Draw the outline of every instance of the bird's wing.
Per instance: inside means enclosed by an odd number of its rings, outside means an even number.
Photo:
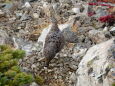
[[[54,49],[56,53],[60,51],[63,47],[64,43],[64,35],[63,37],[62,33],[58,32],[60,33],[52,33],[48,34],[45,40],[44,50],[46,47],[52,46],[50,47],[54,48],[56,49]]]
[[[60,32],[57,38],[59,39],[56,41],[57,48],[57,52],[59,52],[63,47],[65,43],[64,37],[62,33]]]

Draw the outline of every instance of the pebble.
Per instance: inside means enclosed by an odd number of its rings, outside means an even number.
[[[77,78],[75,73],[73,73],[70,75],[70,79],[72,83],[75,83]]]
[[[32,82],[30,86],[39,86],[36,82]]]
[[[108,27],[104,27],[103,31],[108,31]]]
[[[38,13],[33,13],[33,17],[36,19],[40,17],[39,16]]]
[[[78,67],[75,65],[70,65],[70,68],[75,71],[75,69],[76,71]]]
[[[33,69],[37,68],[36,67],[36,65],[34,64],[30,67]]]
[[[4,17],[5,15],[5,14],[1,9],[0,11],[0,17]]]
[[[25,2],[25,3],[24,7],[28,8],[32,7],[31,6],[29,2]]]
[[[78,13],[80,13],[80,8],[72,8],[72,11],[77,14]]]
[[[110,31],[110,32],[114,37],[115,35],[115,27],[113,27]]]

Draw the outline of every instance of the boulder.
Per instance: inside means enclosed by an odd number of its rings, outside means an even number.
[[[68,27],[66,28],[62,31],[66,42],[73,43],[77,43],[78,42],[78,38],[77,33],[72,31],[71,28],[72,27]]]
[[[107,39],[104,32],[103,31],[95,30],[90,30],[88,34],[89,38],[95,43],[100,43],[107,40]]]
[[[89,49],[86,54],[83,58],[78,66],[78,69],[76,73],[77,73],[77,80],[75,86],[84,86],[85,83],[85,86],[113,86],[111,85],[115,83],[115,39],[113,39],[115,38],[111,39],[107,41],[94,46],[90,48]]]

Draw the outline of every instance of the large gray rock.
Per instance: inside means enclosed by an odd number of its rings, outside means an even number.
[[[37,52],[41,51],[42,47],[42,44],[38,43],[33,43],[27,40],[22,39],[24,38],[17,37],[13,37],[13,44],[15,49],[21,49],[25,51],[26,52],[26,56],[30,55],[34,52],[32,51],[39,51]]]
[[[100,43],[107,40],[107,39],[104,32],[103,31],[95,30],[90,30],[88,34],[89,38],[95,43]]]
[[[73,43],[77,43],[78,42],[78,38],[77,33],[72,31],[70,26],[69,26],[62,31],[66,42]]]
[[[115,39],[113,38],[114,39],[110,39],[110,40],[94,46],[89,49],[86,54],[81,61],[78,67],[78,69],[76,73],[77,73],[77,80],[75,86],[112,86],[113,83],[115,83]]]

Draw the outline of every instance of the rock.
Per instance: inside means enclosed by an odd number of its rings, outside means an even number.
[[[41,47],[40,43],[38,44],[39,43],[36,44],[31,42],[18,37],[17,39],[17,37],[13,37],[13,40],[15,49],[21,49],[25,51],[27,56],[32,54],[32,51],[36,50],[40,51],[38,50],[42,50],[41,49],[40,45]]]
[[[54,10],[57,10],[59,7],[59,3],[55,3],[52,5]]]
[[[114,81],[114,79],[110,77],[108,78],[106,77],[110,74],[107,72],[107,68],[109,71],[110,69],[113,70],[111,68],[115,67],[115,61],[114,63],[115,59],[114,57],[115,49],[114,51],[115,43],[115,39],[113,39],[115,38],[111,39],[107,41],[94,46],[90,48],[89,49],[86,54],[81,61],[78,67],[78,68],[77,72],[76,72],[78,76],[76,76],[77,78],[76,82],[78,83],[74,85],[77,86],[84,86],[84,82],[85,84],[85,86],[98,86],[96,85],[100,86],[104,85],[105,86],[111,86],[111,84],[114,84],[108,80],[112,79],[110,80]],[[92,74],[93,74],[95,75],[93,76],[88,76]],[[114,75],[112,72],[110,75]],[[97,77],[99,78],[96,78]],[[105,77],[107,78],[104,78]]]
[[[77,78],[75,73],[72,73],[70,76],[71,83],[75,83]]]
[[[60,0],[58,1],[62,4],[66,4],[67,3],[68,4],[72,3],[71,0]]]
[[[96,12],[95,10],[96,14],[97,15],[93,15],[98,18],[102,16],[106,16],[108,14],[106,10],[105,10],[101,7],[97,7]]]
[[[32,82],[30,86],[39,86],[36,82]]]
[[[77,31],[78,35],[82,35],[89,34],[87,33],[91,30],[94,30],[95,28],[91,26],[86,27],[82,26],[84,27],[79,27]]]
[[[51,26],[47,27],[49,28],[44,28],[39,38],[38,39],[38,43],[41,42],[43,43],[43,47],[44,45],[46,36],[51,28]]]
[[[111,68],[110,71],[109,71],[107,76],[109,81],[111,84],[112,86],[115,82],[115,68]]]
[[[82,19],[81,17],[80,20],[82,24],[82,26],[87,27],[91,27],[92,25],[91,18],[89,17],[85,17],[85,15]]]
[[[26,13],[28,12],[25,12],[20,19],[22,21],[24,21],[30,19],[28,14]]]
[[[39,34],[33,33],[29,35],[29,40],[36,41],[38,40]]]
[[[33,17],[36,19],[40,17],[39,16],[38,13],[33,13]]]
[[[83,4],[82,4],[84,9],[82,13],[83,15],[87,15],[88,13],[88,8],[89,4],[88,6],[87,2],[83,2]]]
[[[71,70],[76,71],[78,67],[75,65],[71,64],[70,67]]]
[[[45,14],[45,16],[50,16],[50,9],[51,7],[48,2],[44,2],[43,0],[42,4],[43,2],[43,10]]]
[[[83,13],[85,9],[85,8],[81,3],[80,8],[80,12]]]
[[[115,35],[115,27],[113,27],[110,31],[110,32],[114,37]]]
[[[108,27],[104,27],[103,31],[108,31]]]
[[[103,31],[94,30],[90,30],[92,31],[89,31],[88,35],[90,39],[91,37],[92,42],[95,43],[99,43],[107,40],[107,37],[106,39],[105,35]]]
[[[115,68],[112,68],[111,70],[110,68],[110,72],[115,72]]]
[[[22,7],[30,8],[31,6],[29,2],[25,2],[24,6]]]
[[[73,9],[72,7],[72,12],[76,13],[77,14],[82,13],[83,12],[85,8],[84,7],[81,3],[77,3]]]
[[[13,7],[13,3],[11,2],[6,3],[8,2],[4,3],[5,6],[3,7],[8,10]]]
[[[31,73],[30,72],[32,71],[26,67],[22,67],[21,70],[23,72]]]
[[[87,50],[88,49],[74,49],[74,51],[72,55],[72,57],[76,62],[80,61],[85,54]]]
[[[23,14],[24,13],[18,12],[15,13],[17,18],[20,18]]]
[[[93,27],[97,29],[102,28],[103,28],[103,27],[105,23],[101,23],[96,21],[92,21],[93,25]]]
[[[0,12],[0,18],[3,17],[5,17],[5,11],[4,13],[1,9]]]
[[[30,2],[39,1],[41,0],[21,0],[24,2]]]
[[[72,8],[72,12],[77,13],[75,14],[80,13],[80,8]]]
[[[9,21],[13,21],[16,20],[16,17],[11,17],[13,18],[9,18]]]
[[[52,6],[56,14],[56,16],[59,16],[60,14],[60,10],[61,12],[60,8],[61,10],[60,3],[54,3]]]
[[[105,37],[108,39],[112,38],[112,36],[110,32],[108,31],[104,31]]]
[[[36,69],[36,65],[34,63],[31,67],[32,70]]]
[[[6,44],[13,45],[13,42],[11,37],[9,37],[9,36],[4,30],[0,30],[0,45]]]
[[[75,5],[76,5],[76,0],[71,0],[72,4]]]
[[[73,43],[77,43],[78,42],[78,38],[77,33],[72,31],[71,28],[72,27],[68,27],[66,28],[62,31],[66,42]]]
[[[24,45],[23,43],[22,50],[25,50],[26,51],[26,55],[31,55],[32,53],[32,48],[34,47],[33,44],[27,42],[26,41]]]

